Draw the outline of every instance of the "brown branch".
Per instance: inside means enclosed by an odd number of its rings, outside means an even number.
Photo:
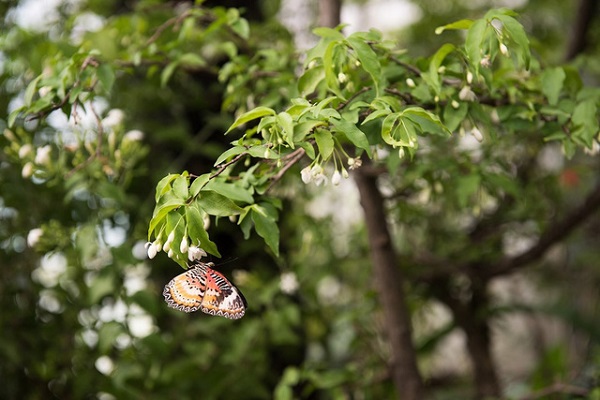
[[[468,269],[481,275],[486,278],[492,278],[501,275],[507,274],[540,258],[551,246],[564,239],[575,229],[583,223],[587,218],[595,213],[600,207],[600,184],[598,184],[588,195],[581,205],[569,213],[562,219],[550,224],[534,246],[527,251],[515,257],[505,258],[496,264],[484,269],[479,269],[469,266]]]
[[[336,108],[337,111],[340,111],[342,109],[358,96],[372,89],[369,85],[356,92],[347,100],[339,104]]]
[[[243,157],[249,153],[246,152],[242,152],[236,156],[231,160],[230,161],[220,165],[216,172],[212,174],[208,179],[212,179],[218,176],[225,171],[226,168],[240,160]]]
[[[191,11],[189,9],[177,16],[171,18],[158,27],[152,36],[147,40],[146,45],[147,46],[156,41],[165,30],[172,25],[176,25],[181,23],[181,21],[191,15]]]
[[[273,186],[282,178],[286,171],[290,168],[304,156],[306,152],[304,149],[300,147],[285,157],[289,159],[288,160],[283,167],[271,178],[271,182],[267,188],[266,192],[270,191]]]
[[[566,61],[571,61],[578,55],[584,52],[590,43],[588,35],[596,14],[598,7],[598,0],[580,0],[575,21],[571,24],[572,30],[569,40],[566,56],[565,57]]]
[[[556,394],[566,394],[578,396],[586,396],[589,394],[589,390],[584,388],[559,382],[538,391],[534,393],[520,398],[519,400],[533,400],[546,398],[551,395]]]

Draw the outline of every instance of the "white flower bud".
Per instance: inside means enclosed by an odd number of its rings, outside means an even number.
[[[28,156],[33,150],[33,146],[30,144],[25,144],[19,148],[18,155],[20,159],[22,159]]]
[[[37,228],[30,230],[27,236],[27,243],[29,247],[33,248],[39,241],[43,234],[43,230],[40,228]]]
[[[303,183],[308,184],[312,179],[311,168],[309,165],[301,170],[301,178],[303,182]]]
[[[508,56],[509,55],[509,51],[507,47],[504,43],[501,43],[499,49],[500,47],[500,51],[504,56]]]
[[[468,84],[470,85],[471,84],[473,79],[473,75],[471,71],[468,71],[466,75],[466,79]]]
[[[342,176],[344,179],[348,179],[349,178],[349,174],[347,170],[344,168],[342,168]]]
[[[124,135],[123,140],[124,141],[139,141],[143,140],[144,136],[143,132],[139,130],[130,130]]]
[[[460,107],[460,103],[457,101],[456,100],[452,100],[451,105],[454,109],[458,109]]]
[[[169,258],[173,258],[174,254],[174,253],[173,249],[169,249],[167,254]]]
[[[208,214],[203,214],[203,226],[205,230],[208,230],[210,228],[211,222],[210,218]]]
[[[147,250],[147,254],[149,259],[154,259],[157,254],[159,250],[158,250],[156,245],[155,244],[155,243],[148,242],[145,246]]]
[[[471,133],[475,138],[477,141],[481,143],[483,140],[483,136],[480,130],[476,127],[474,127],[471,131]]]
[[[50,145],[46,145],[37,149],[35,158],[34,162],[37,164],[42,165],[46,165],[51,162],[50,161],[50,154],[52,149]]]
[[[28,162],[23,166],[22,171],[22,176],[25,180],[26,179],[32,176],[34,170],[34,166],[33,163],[29,162]]]
[[[338,186],[339,185],[341,180],[341,176],[340,172],[336,170],[336,172],[335,170],[331,179],[331,181],[334,186]]]
[[[413,79],[409,78],[407,78],[406,81],[407,86],[411,87],[409,88],[414,88],[416,85]]]
[[[187,237],[184,236],[181,242],[180,247],[180,252],[183,253],[187,253],[188,249],[189,249],[188,244]]]

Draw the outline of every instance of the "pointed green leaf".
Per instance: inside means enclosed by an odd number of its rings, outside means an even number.
[[[248,122],[268,115],[275,116],[276,114],[274,110],[270,108],[266,107],[260,106],[243,114],[239,117],[236,120],[229,128],[225,133],[226,134],[237,127]]]
[[[30,107],[34,96],[37,92],[37,85],[42,77],[42,75],[40,75],[30,82],[25,91],[24,98],[24,104],[28,107]]]
[[[237,215],[243,210],[235,204],[232,200],[212,190],[207,190],[205,189],[200,191],[200,193],[197,199],[198,204],[207,214],[217,216],[226,216]]]
[[[210,176],[211,175],[207,173],[200,176],[196,177],[190,186],[189,193],[190,197],[196,197],[199,193],[202,188],[205,187],[206,183],[209,182]]]
[[[240,185],[235,183],[228,183],[222,180],[212,179],[204,188],[207,190],[211,190],[216,192],[230,199],[250,204],[254,202],[253,197],[249,190],[244,188]]]
[[[242,153],[246,152],[246,148],[242,146],[236,146],[227,150],[219,156],[215,162],[214,166],[216,166],[220,164],[230,158],[230,157],[238,155]]]
[[[104,89],[107,93],[111,91],[113,85],[115,80],[115,73],[113,69],[109,64],[103,63],[98,67],[96,72],[98,77],[99,81]]]
[[[471,64],[477,72],[479,70],[480,62],[482,58],[482,45],[484,40],[486,39],[485,32],[487,28],[487,21],[483,19],[479,19],[472,24],[468,30],[466,39],[465,44],[465,48],[466,52]]]
[[[549,104],[554,105],[558,103],[560,93],[563,87],[566,76],[564,69],[560,67],[546,69],[542,74],[541,79],[542,88],[541,89],[544,95],[547,97]]]
[[[265,242],[278,257],[279,255],[279,240],[280,234],[278,226],[275,220],[272,216],[268,215],[265,209],[259,205],[255,204],[252,209],[251,217],[255,225],[255,230],[265,241]]]
[[[314,134],[319,152],[324,161],[328,160],[332,153],[334,148],[334,141],[331,132],[324,129],[317,129]]]
[[[198,245],[207,252],[218,257],[222,257],[219,252],[215,243],[210,240],[207,232],[204,228],[204,219],[202,215],[203,211],[201,211],[197,202],[193,202],[190,206],[186,207],[186,223],[188,236],[191,238],[191,245]]]
[[[435,29],[435,33],[438,35],[445,31],[446,30],[465,30],[470,28],[473,23],[473,21],[468,19],[463,19],[446,25],[438,27]]]
[[[276,117],[277,122],[283,131],[286,142],[290,145],[291,148],[294,148],[294,138],[293,140],[294,132],[294,128],[293,119],[291,115],[286,112],[280,112]]]
[[[340,120],[332,119],[331,121],[337,131],[342,133],[356,146],[366,151],[366,152],[370,158],[372,155],[370,146],[367,138],[364,132],[363,132],[353,123],[349,122],[345,120]]]
[[[377,97],[379,94],[379,89],[381,78],[381,67],[377,55],[365,40],[366,39],[360,37],[361,33],[356,33],[348,37],[347,41],[356,52],[356,54],[363,68],[371,77],[375,86]]]

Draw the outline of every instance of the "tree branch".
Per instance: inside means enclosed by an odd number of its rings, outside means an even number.
[[[594,214],[600,207],[600,182],[588,195],[584,201],[580,206],[569,213],[562,219],[550,224],[534,246],[527,251],[515,257],[505,258],[496,264],[484,269],[473,268],[470,265],[468,268],[487,278],[492,278],[501,275],[507,274],[538,259],[553,245],[567,237],[571,232],[584,222],[586,218]]]

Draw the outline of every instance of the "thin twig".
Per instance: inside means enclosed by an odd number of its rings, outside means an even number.
[[[365,86],[367,87],[364,87],[360,90],[356,92],[347,100],[339,104],[336,108],[337,111],[340,111],[342,109],[358,96],[370,90],[372,88],[369,86]]]
[[[171,18],[158,27],[153,35],[147,40],[146,45],[147,46],[156,41],[165,30],[172,25],[175,25],[181,23],[181,21],[191,15],[191,10],[187,10],[176,17]]]
[[[243,157],[249,153],[246,152],[242,152],[236,156],[231,160],[230,161],[220,165],[216,172],[212,174],[208,179],[212,179],[218,176],[225,171],[225,169],[238,161]]]
[[[266,191],[266,192],[270,191],[273,186],[282,178],[286,171],[290,168],[304,156],[306,152],[305,149],[300,147],[288,155],[291,156],[282,168],[271,178],[271,182],[269,186]]]
[[[578,396],[586,396],[589,394],[589,390],[585,388],[580,387],[559,382],[538,391],[534,393],[520,398],[519,400],[533,400],[545,398],[553,394],[566,394]]]

